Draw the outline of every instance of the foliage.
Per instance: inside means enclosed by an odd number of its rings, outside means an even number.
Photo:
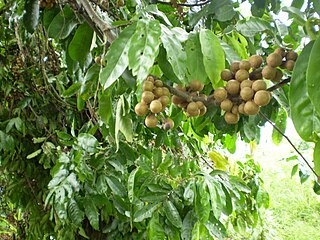
[[[302,139],[316,143],[314,162],[316,171],[319,175],[319,158],[318,127],[315,123],[318,118],[318,103],[316,66],[319,56],[318,3],[310,1],[306,11],[300,11],[303,1],[293,1],[292,7],[282,7],[279,1],[250,1],[252,17],[243,19],[238,9],[240,2],[228,0],[190,3],[150,1],[60,1],[53,6],[38,0],[0,1],[0,21],[2,29],[0,37],[0,118],[1,226],[5,226],[5,231],[21,239],[211,239],[224,239],[234,230],[245,236],[257,235],[262,220],[259,209],[268,207],[268,195],[259,176],[260,169],[251,158],[245,163],[238,162],[236,167],[223,156],[222,148],[235,153],[237,137],[247,141],[259,141],[260,128],[267,121],[262,115],[244,116],[237,125],[228,125],[223,118],[223,112],[214,104],[208,105],[208,112],[203,117],[189,118],[173,104],[164,114],[162,118],[170,116],[176,126],[168,132],[161,128],[148,129],[142,124],[143,120],[134,113],[134,107],[141,97],[141,84],[149,74],[159,77],[168,87],[174,84],[188,85],[195,77],[205,84],[204,93],[209,95],[218,87],[224,85],[219,73],[233,61],[258,53],[265,57],[278,46],[298,50],[304,37],[314,40],[303,49],[293,73],[289,87],[276,84],[273,98],[268,106],[261,108],[261,112],[284,131],[287,115],[291,116]],[[293,20],[287,31],[284,25],[272,18],[272,13],[289,12],[289,18]],[[281,137],[274,135],[275,142],[281,141]],[[298,112],[296,106],[302,106],[302,111]]]

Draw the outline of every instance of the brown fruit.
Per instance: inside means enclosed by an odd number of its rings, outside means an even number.
[[[278,48],[274,50],[274,53],[276,53],[283,57],[285,57],[286,53],[285,49],[282,48]]]
[[[240,62],[233,62],[230,67],[230,70],[234,73],[235,73],[240,69],[239,66]]]
[[[152,92],[148,91],[144,91],[142,94],[142,101],[147,104],[151,103],[154,99],[154,94]]]
[[[205,106],[203,102],[199,101],[195,102],[197,103],[199,109],[201,109]]]
[[[258,69],[256,69],[252,71],[249,75],[249,78],[252,80],[262,79],[262,69],[260,68]]]
[[[287,60],[285,63],[285,68],[289,71],[293,71],[295,65],[295,61],[291,60]]]
[[[181,103],[177,105],[181,108],[186,108],[187,107],[189,103],[185,101],[184,101]]]
[[[234,105],[231,110],[232,113],[234,114],[238,114],[239,112],[239,106],[238,105]]]
[[[144,82],[142,87],[143,91],[148,91],[152,92],[154,87],[154,84],[150,81],[146,81]]]
[[[199,98],[200,97],[204,99],[207,100],[208,96],[204,94],[199,94]]]
[[[181,85],[176,85],[175,88],[176,89],[180,91],[184,92],[188,91],[185,89],[187,88]]]
[[[249,58],[249,62],[252,68],[256,68],[255,69],[260,67],[263,61],[262,57],[259,55],[253,55]]]
[[[163,87],[163,82],[160,80],[155,80],[154,85],[157,87]]]
[[[178,96],[175,95],[174,94],[171,98],[172,103],[176,105],[178,105],[184,102],[184,100]]]
[[[291,60],[296,61],[296,60],[298,56],[299,55],[295,52],[291,50],[292,51],[288,51],[286,55],[286,60]]]
[[[190,89],[194,91],[202,91],[204,87],[204,84],[201,84],[203,83],[199,80],[192,80],[190,84]]]
[[[246,87],[251,87],[253,82],[254,81],[249,80],[246,80],[242,81],[240,85],[240,89],[242,89]]]
[[[170,96],[170,92],[168,88],[164,87],[163,86],[162,91],[164,96],[168,96],[169,97]]]
[[[163,92],[162,87],[156,87],[153,91],[154,94],[156,98],[160,98],[163,94]]]
[[[200,113],[199,116],[201,116],[205,115],[207,111],[207,107],[205,105],[204,107],[200,109]]]
[[[276,74],[274,79],[271,80],[274,82],[278,82],[282,79],[283,75],[282,71],[280,69],[276,69]]]
[[[148,105],[146,103],[142,102],[138,103],[135,107],[135,113],[139,116],[145,116],[143,115],[147,114],[148,110]]]
[[[236,80],[231,80],[227,82],[226,89],[229,94],[234,95],[238,94],[239,92],[240,86],[240,82],[239,82]]]
[[[262,75],[264,78],[269,80],[274,79],[274,78],[276,74],[276,69],[272,67],[268,66],[265,66],[262,71]]]
[[[153,113],[158,113],[162,111],[162,105],[160,101],[158,100],[153,100],[150,104],[150,111]]]
[[[270,92],[265,90],[260,90],[255,93],[254,100],[255,104],[257,104],[259,106],[264,106],[268,105],[269,101],[270,103],[271,97]]]
[[[254,92],[252,88],[248,87],[243,87],[245,88],[241,89],[240,94],[241,98],[245,101],[251,100],[253,98]]]
[[[153,76],[148,76],[146,80],[147,81],[149,81],[153,83],[155,82],[155,80]]]
[[[233,77],[233,73],[228,69],[224,69],[221,73],[220,75],[222,80],[227,81],[232,79]]]
[[[170,100],[168,96],[166,96],[164,95],[160,97],[159,99],[160,103],[161,101],[162,107],[165,107],[169,104]]]
[[[198,106],[196,102],[190,102],[187,107],[186,112],[187,110],[187,115],[190,116],[198,116],[200,113],[200,108],[199,110]]]
[[[249,72],[247,70],[241,69],[237,71],[235,75],[235,79],[240,82],[241,82],[249,78]]]
[[[152,115],[148,115],[145,120],[145,125],[149,128],[153,128],[157,126],[158,124],[158,119],[154,116],[156,115],[150,114]]]
[[[221,102],[220,107],[221,109],[227,112],[231,111],[231,110],[233,106],[233,102],[229,99],[225,99],[225,100]]]
[[[164,121],[162,126],[164,130],[168,131],[169,130],[173,128],[174,126],[174,121],[170,118],[166,118]]]
[[[95,57],[94,61],[96,62],[94,63],[101,64],[101,58],[102,57],[98,56],[96,57]]]
[[[238,123],[238,122],[240,118],[239,114],[234,114],[230,112],[226,112],[224,116],[225,121],[229,124],[234,124]]]
[[[238,112],[242,114],[245,114],[244,109],[245,103],[244,102],[242,103],[238,106]]]
[[[245,114],[252,115],[254,115],[258,113],[260,109],[260,107],[253,101],[249,101],[247,102],[246,102],[244,106],[244,110]]]
[[[265,81],[263,80],[257,80],[255,81],[254,81],[252,85],[252,89],[256,92],[260,90],[265,90],[267,89],[267,85]]]
[[[214,91],[213,96],[215,99],[216,100],[220,102],[221,102],[227,98],[227,92],[225,88],[221,87],[219,88],[218,88]]]
[[[272,53],[267,57],[266,61],[268,66],[273,67],[277,67],[281,65],[282,61],[282,56],[277,53]]]
[[[242,60],[241,62],[240,60],[239,67],[240,69],[248,71],[250,70],[251,66],[250,62],[247,60]]]

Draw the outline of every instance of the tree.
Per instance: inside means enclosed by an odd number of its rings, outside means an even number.
[[[302,140],[315,143],[313,165],[306,161],[315,180],[314,190],[319,194],[320,157],[319,126],[320,100],[318,92],[320,76],[318,70],[320,49],[319,26],[320,4],[316,1],[307,0],[307,10],[301,11],[304,1],[294,0],[290,7],[281,6],[281,1],[250,1],[252,17],[244,18],[239,11],[240,1],[146,1],[70,0],[66,1],[42,0],[12,1],[0,0],[1,23],[0,44],[0,111],[1,233],[12,234],[21,239],[223,239],[234,230],[246,238],[263,236],[261,210],[268,207],[268,195],[259,176],[260,168],[253,159],[243,162],[229,163],[224,154],[224,149],[234,154],[237,139],[259,142],[261,126],[268,122],[274,123],[273,141],[278,144],[283,139],[287,116],[291,117]],[[287,12],[291,21],[289,27],[272,17],[281,11]],[[309,173],[300,168],[300,176],[303,180]],[[268,100],[256,100],[258,95],[266,95]],[[239,92],[238,87],[245,88],[249,95]],[[238,70],[237,61],[241,61],[242,76]],[[240,106],[246,102],[251,102],[243,110]],[[266,75],[267,68],[271,69],[271,76]],[[236,90],[229,89],[235,84]]]

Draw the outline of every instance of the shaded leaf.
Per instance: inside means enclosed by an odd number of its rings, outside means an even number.
[[[149,222],[147,230],[148,235],[148,239],[161,240],[167,239],[166,238],[165,232],[162,226],[159,221],[159,215],[155,213]]]
[[[243,19],[237,22],[236,26],[235,26],[237,31],[238,31],[242,34],[247,37],[252,37],[256,35],[258,33],[260,33],[267,30],[272,30],[272,28],[269,22],[260,18],[252,17],[251,16],[249,20]]]
[[[25,8],[25,12],[23,16],[23,22],[26,29],[29,33],[33,33],[38,25],[39,17],[39,1],[37,0],[26,0]]]
[[[77,226],[81,226],[81,224],[84,218],[84,212],[79,208],[78,204],[74,199],[70,199],[70,201],[68,207],[68,212],[71,220],[73,224],[75,224]]]
[[[179,213],[177,209],[173,203],[169,200],[168,200],[164,202],[163,206],[165,214],[168,219],[175,227],[180,228],[182,227],[182,221]]]
[[[90,197],[85,197],[83,200],[83,205],[85,206],[84,211],[85,209],[85,214],[89,220],[90,224],[95,230],[99,230],[99,212],[95,205],[93,201]]]
[[[112,176],[108,176],[107,178],[106,176],[107,183],[110,188],[114,194],[119,196],[121,197],[125,197],[127,193],[125,188],[121,182],[116,178]]]
[[[155,210],[159,207],[159,204],[148,204],[144,206],[141,209],[137,210],[134,214],[134,222],[140,222],[147,218],[150,218],[153,214]]]

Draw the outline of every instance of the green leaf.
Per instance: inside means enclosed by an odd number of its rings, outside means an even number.
[[[154,211],[158,209],[159,205],[160,204],[146,204],[148,205],[144,205],[141,209],[137,210],[134,214],[134,222],[140,222],[147,218],[149,218],[153,215]]]
[[[226,35],[224,37],[229,46],[232,47],[232,48],[240,58],[240,60],[243,59],[248,59],[249,55],[248,57],[247,49],[248,43],[247,41],[240,33],[236,32],[232,32],[232,36]]]
[[[25,12],[23,16],[23,22],[26,29],[29,33],[33,33],[38,25],[39,17],[39,1],[37,0],[26,0],[25,8]]]
[[[95,93],[97,90],[97,85],[99,77],[100,70],[100,66],[96,64],[94,64],[88,69],[84,78],[81,82],[80,94],[83,100],[86,101],[95,95]]]
[[[127,67],[129,63],[128,55],[128,51],[131,41],[132,36],[136,29],[136,24],[132,24],[124,29],[120,34],[118,38],[111,44],[109,49],[105,57],[106,63],[107,61],[107,66],[104,68],[102,70],[99,77],[101,83],[105,89],[109,88],[121,75]]]
[[[77,82],[73,84],[67,89],[62,93],[62,96],[68,98],[76,94],[81,87],[81,82]]]
[[[320,141],[319,141],[315,144],[313,156],[314,165],[314,169],[316,173],[317,173],[319,177],[320,175]]]
[[[291,172],[291,177],[292,177],[296,174],[299,169],[299,164],[297,164],[293,166]]]
[[[194,226],[196,222],[196,217],[195,219],[194,213],[193,211],[189,211],[186,215],[183,221],[181,232],[181,237],[183,240],[192,239],[192,232],[193,226]]]
[[[121,182],[116,178],[112,176],[108,176],[107,178],[106,176],[107,183],[110,188],[114,194],[119,196],[121,197],[125,197],[127,193],[125,188]]]
[[[282,8],[282,11],[287,12],[293,17],[289,17],[292,18],[298,22],[299,24],[304,25],[306,21],[305,18],[304,14],[297,8],[293,7],[288,7],[286,6]]]
[[[162,240],[166,239],[165,231],[164,230],[162,226],[162,225],[159,220],[159,215],[155,213],[149,222],[147,230],[148,232],[148,239],[157,240]]]
[[[203,61],[203,55],[201,49],[200,41],[199,37],[199,33],[190,33],[185,47],[187,56],[187,75],[189,82],[196,79],[200,80],[202,82],[206,82],[207,77]]]
[[[238,31],[243,35],[247,37],[253,37],[258,33],[260,33],[267,30],[272,30],[272,28],[269,22],[260,18],[252,17],[251,16],[249,20],[243,19],[237,22],[236,26],[235,26],[237,31]]]
[[[87,133],[80,133],[77,139],[78,143],[78,146],[85,150],[86,151],[90,153],[93,153],[97,151],[96,147],[97,148],[99,144],[98,140],[92,135]]]
[[[320,15],[320,2],[317,0],[313,0],[313,4],[314,8],[319,15]]]
[[[128,178],[127,188],[128,190],[128,197],[130,202],[133,202],[135,196],[134,195],[135,178],[135,176],[137,172],[140,169],[138,168],[137,168],[133,170],[130,174]]]
[[[74,199],[70,199],[69,205],[68,208],[68,213],[73,224],[75,224],[77,226],[81,226],[81,224],[84,218],[84,212],[79,208],[78,204]]]
[[[256,200],[258,207],[261,208],[261,207],[268,208],[270,203],[270,198],[268,192],[267,193],[264,189],[260,188],[257,193]]]
[[[90,224],[95,230],[99,230],[99,212],[90,196],[88,196],[83,199],[83,203],[85,212],[85,214],[89,220]]]
[[[98,114],[101,118],[102,122],[107,125],[109,124],[109,120],[112,115],[112,101],[110,93],[109,93],[106,91],[105,91],[101,93],[99,97],[99,103]]]
[[[318,116],[320,116],[320,96],[319,92],[320,86],[320,73],[319,69],[320,63],[320,37],[318,37],[313,46],[311,52],[307,69],[307,73],[306,77],[307,83],[307,88],[309,97],[316,111]]]
[[[208,154],[208,155],[212,161],[215,165],[214,165],[216,169],[226,171],[229,164],[228,160],[225,158],[219,153],[215,151],[210,151]]]
[[[215,88],[222,85],[222,80],[220,79],[220,75],[221,71],[225,68],[225,57],[224,52],[220,44],[220,40],[215,36],[213,32],[209,30],[201,30],[200,33],[200,38],[201,48],[203,55],[203,61],[205,68],[207,74],[213,86],[213,88]]]
[[[157,59],[158,61],[158,65],[162,72],[165,77],[166,75],[166,78],[171,79],[169,80],[175,83],[180,83],[181,85],[181,82],[175,74],[171,65],[167,59],[167,55],[166,50],[162,47],[160,47],[159,54]]]
[[[73,38],[68,47],[68,51],[70,56],[72,60],[77,61],[83,65],[87,60],[89,53],[90,55],[90,50],[93,38],[93,30],[86,22],[79,26],[79,27],[76,31],[76,32]]]
[[[59,39],[64,39],[69,36],[69,35],[76,26],[78,22],[78,21],[74,13],[71,8],[67,4],[60,13],[56,15],[50,24],[48,28],[48,36],[52,38]]]
[[[194,204],[195,212],[199,221],[202,223],[204,223],[208,221],[210,214],[210,197],[208,192],[206,188],[207,188],[207,185],[202,181],[204,180],[200,180],[196,182],[196,191]]]
[[[287,113],[285,109],[283,108],[279,108],[279,112],[277,114],[275,122],[275,126],[276,126],[284,133],[286,128],[287,122]],[[283,138],[283,135],[278,132],[275,128],[273,128],[272,137],[273,142],[277,145],[279,145],[281,142]]]
[[[185,83],[186,83],[186,75],[187,71],[186,66],[187,56],[180,42],[174,33],[168,28],[165,25],[161,24],[161,40],[164,48],[165,48],[167,55],[166,57],[171,66],[174,73],[176,75],[180,82]]]
[[[129,66],[132,70],[132,74],[137,77],[137,81],[141,82],[147,77],[150,72],[150,70],[154,63],[154,61],[157,56],[159,52],[160,38],[161,30],[159,21],[155,20],[150,20],[142,19],[137,22],[137,27],[135,32],[131,39],[130,47],[128,52],[129,62]]]
[[[163,205],[164,211],[166,216],[168,219],[175,227],[180,228],[182,227],[182,221],[179,213],[177,209],[173,203],[169,200],[168,200],[163,203]]]
[[[293,121],[295,127],[300,137],[306,141],[314,141],[315,139],[314,134],[320,132],[320,123],[319,118],[310,99],[308,95],[307,88],[306,75],[309,59],[310,54],[313,46],[313,42],[310,42],[303,50],[297,59],[290,84],[289,96],[289,100],[291,112],[291,117]]]
[[[237,53],[236,53],[234,49],[225,42],[221,40],[220,43],[225,53],[226,59],[230,65],[234,62],[239,61],[241,61],[241,59]]]
[[[30,159],[35,158],[37,156],[42,152],[42,149],[39,149],[34,152],[26,156],[28,157],[25,158]]]

